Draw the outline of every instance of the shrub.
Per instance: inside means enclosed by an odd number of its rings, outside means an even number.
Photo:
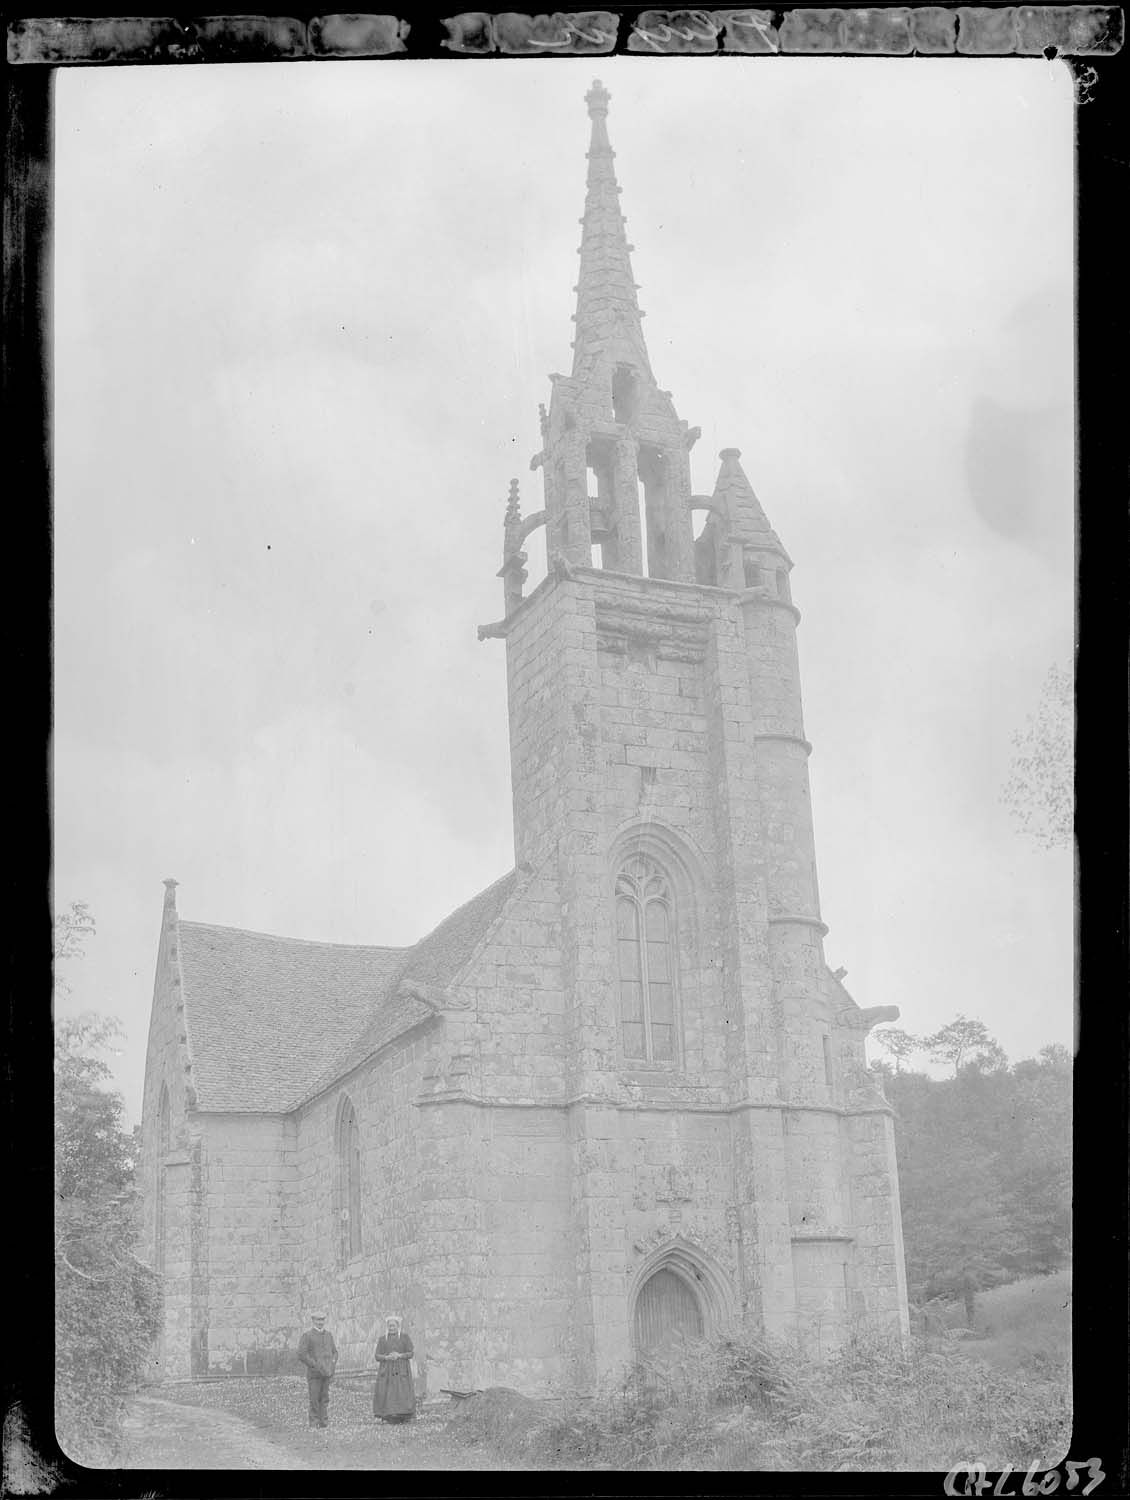
[[[896,1337],[857,1333],[833,1358],[820,1362],[764,1336],[732,1334],[714,1343],[685,1343],[664,1360],[639,1367],[592,1399],[540,1404],[506,1391],[488,1392],[460,1404],[450,1421],[473,1441],[493,1442],[504,1452],[540,1467],[629,1470],[894,1471],[948,1470],[957,1456],[974,1453],[992,1468],[1054,1465],[1066,1450],[1071,1433],[1066,1363],[1048,1364],[1042,1369],[994,1369],[970,1355],[979,1345],[914,1340],[905,1345]]]

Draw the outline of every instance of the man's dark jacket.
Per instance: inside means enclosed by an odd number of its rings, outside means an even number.
[[[307,1368],[309,1373],[328,1378],[334,1374],[338,1353],[331,1334],[328,1330],[309,1330],[303,1334],[299,1344],[297,1357]]]

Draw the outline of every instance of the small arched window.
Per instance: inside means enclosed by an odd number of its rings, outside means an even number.
[[[154,1263],[157,1271],[162,1274],[165,1268],[167,1229],[167,1158],[171,1148],[171,1110],[167,1086],[162,1084],[158,1107],[154,1251]]]
[[[361,1253],[361,1163],[360,1136],[356,1112],[350,1100],[344,1098],[339,1108],[337,1134],[337,1206],[339,1226],[339,1261],[344,1264]]]
[[[672,888],[660,866],[645,856],[634,856],[622,866],[616,882],[616,926],[623,1054],[627,1059],[647,1063],[673,1063],[676,1059],[675,953],[674,948],[675,929]]]

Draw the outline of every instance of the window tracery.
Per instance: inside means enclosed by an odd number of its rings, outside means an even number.
[[[675,934],[673,892],[669,880],[659,865],[646,856],[636,855],[620,867],[615,886],[617,951],[623,1055],[629,1060],[647,1063],[674,1063],[677,1057],[675,977]]]

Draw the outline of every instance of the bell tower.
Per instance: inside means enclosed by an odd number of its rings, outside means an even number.
[[[731,1315],[785,1336],[814,1327],[826,1345],[860,1309],[885,1326],[906,1329],[906,1302],[890,1110],[865,1075],[863,1034],[879,1013],[861,1011],[825,965],[812,818],[789,559],[732,447],[724,449],[712,494],[692,494],[689,455],[700,432],[683,421],[651,372],[606,123],[610,96],[598,81],[585,96],[591,122],[571,374],[551,376],[550,407],[541,409],[543,508],[523,518],[517,480],[511,483],[504,520],[504,618],[478,633],[506,639],[516,864],[542,872],[558,891],[566,1097],[577,1280],[576,1353],[580,1368],[604,1373],[639,1345],[668,1293],[643,1290],[643,1275],[686,1276],[704,1329]],[[548,574],[527,597],[524,539],[545,525]],[[708,513],[696,540],[693,513]]]
[[[658,389],[649,361],[620,200],[606,124],[610,95],[597,81],[586,96],[591,132],[579,264],[571,375],[551,375],[552,388],[542,451],[533,462],[544,470],[548,553],[575,567],[596,565],[608,571],[694,581],[688,453],[699,433],[678,419],[669,393]],[[641,537],[641,491],[645,534]]]

